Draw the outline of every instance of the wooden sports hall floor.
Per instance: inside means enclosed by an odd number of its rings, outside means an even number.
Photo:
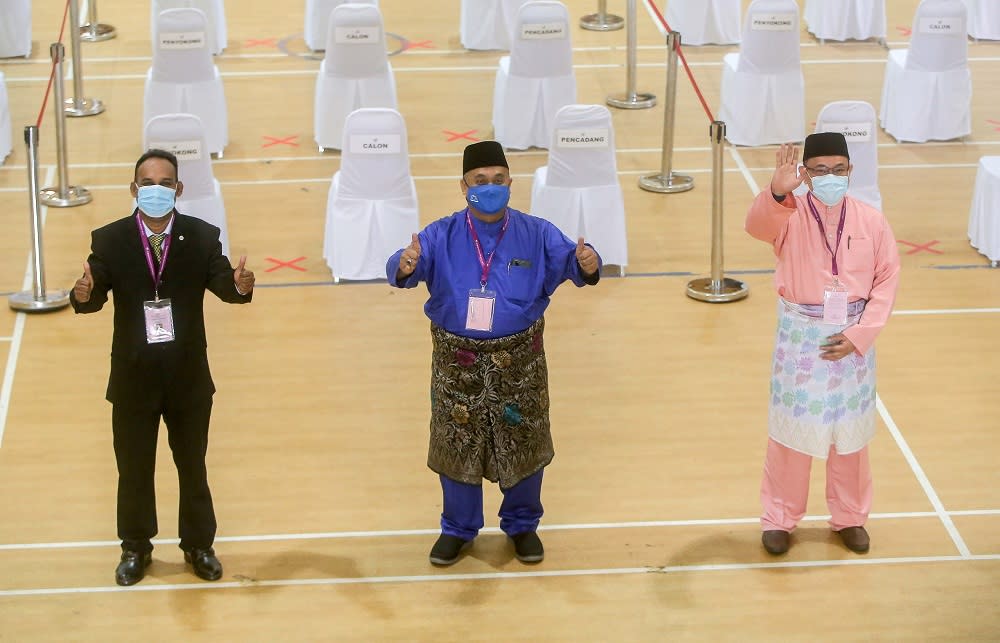
[[[439,482],[425,467],[430,343],[422,290],[398,292],[381,283],[333,285],[320,255],[326,195],[339,155],[319,154],[312,140],[312,100],[318,61],[305,55],[302,2],[228,2],[229,46],[218,60],[229,104],[231,142],[213,168],[224,192],[234,256],[246,253],[259,281],[252,306],[207,305],[210,358],[218,388],[208,465],[220,523],[217,550],[227,573],[217,584],[202,583],[186,570],[176,543],[176,476],[162,439],[157,474],[161,535],[147,579],[132,589],[115,586],[115,475],[108,404],[104,400],[112,314],[75,316],[69,311],[27,316],[0,309],[0,640],[316,641],[321,640],[1000,640],[1000,481],[998,473],[1000,274],[969,246],[966,229],[977,160],[1000,151],[1000,43],[970,42],[973,134],[963,141],[900,145],[880,132],[881,193],[905,263],[895,315],[879,340],[879,430],[871,448],[876,488],[870,554],[848,553],[824,524],[823,463],[815,465],[809,513],[787,557],[771,558],[760,549],[757,496],[766,436],[766,398],[774,319],[771,249],[742,232],[742,218],[755,192],[769,181],[775,148],[726,149],[725,246],[727,275],[746,280],[752,293],[744,302],[714,306],[685,298],[685,283],[709,272],[710,192],[708,121],[685,78],[678,83],[675,169],[696,176],[696,190],[668,197],[639,191],[638,174],[658,170],[663,108],[613,112],[627,210],[630,259],[627,278],[607,278],[596,289],[561,288],[547,315],[555,460],[545,473],[544,563],[523,567],[497,529],[498,490],[486,489],[487,527],[467,557],[445,570],[427,564],[440,510]],[[461,135],[488,139],[494,70],[501,52],[465,53],[458,42],[457,2],[382,2],[424,224],[460,208]],[[70,288],[88,251],[90,230],[127,213],[132,164],[140,153],[142,87],[150,53],[147,3],[100,0],[100,18],[119,28],[116,40],[83,46],[86,94],[106,101],[106,114],[68,122],[70,181],[93,190],[93,204],[45,213],[45,258],[49,288]],[[886,50],[873,42],[821,44],[802,29],[808,122],[827,101],[851,98],[879,104]],[[18,143],[0,172],[0,294],[25,289],[29,242],[24,149]],[[32,59],[4,61],[16,139],[36,117],[48,74],[47,45],[57,37],[62,1],[35,0]],[[572,28],[580,103],[597,103],[625,89],[625,34],[582,31]],[[638,90],[663,95],[663,37],[640,1]],[[731,47],[686,48],[709,104],[717,109],[721,58]],[[532,172],[546,161],[545,150],[509,154],[515,179],[512,206],[528,210]],[[903,47],[917,0],[889,0],[889,47]],[[54,126],[50,112],[41,129],[41,182],[54,184]],[[592,0],[568,0],[573,21],[597,8]]]

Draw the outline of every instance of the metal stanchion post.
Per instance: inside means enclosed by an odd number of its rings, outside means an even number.
[[[735,301],[745,298],[749,293],[747,285],[737,280],[725,278],[723,274],[723,155],[725,131],[725,124],[720,121],[713,121],[710,128],[713,151],[712,235],[711,277],[692,280],[687,285],[687,295],[692,298],[709,303],[722,303]]]
[[[69,304],[69,293],[64,290],[46,291],[42,245],[42,231],[41,210],[38,194],[38,127],[29,125],[23,130],[27,152],[28,185],[29,203],[32,219],[31,223],[33,262],[33,291],[24,291],[10,295],[8,301],[10,308],[23,311],[47,311],[62,308]]]
[[[67,115],[73,117],[80,117],[96,115],[101,113],[106,109],[99,99],[83,98],[83,76],[80,43],[81,38],[80,31],[75,25],[79,25],[79,0],[70,0],[70,24],[75,27],[70,29],[72,53],[74,96],[56,104],[62,105]]]
[[[583,16],[580,21],[580,27],[584,29],[598,31],[611,31],[621,29],[624,25],[624,21],[622,17],[617,15],[608,14],[606,8],[606,0],[599,0],[597,13]]]
[[[606,101],[612,107],[627,109],[639,109],[653,107],[656,103],[655,95],[646,93],[636,94],[636,77],[637,39],[636,0],[627,0],[627,33],[626,91],[625,95],[609,96]]]
[[[673,193],[686,191],[694,188],[694,180],[691,176],[672,173],[672,159],[677,72],[677,50],[681,43],[681,33],[672,31],[667,34],[667,47],[668,51],[666,91],[664,99],[664,119],[661,166],[661,172],[644,176],[639,179],[639,187],[644,190],[661,193]]]
[[[79,27],[81,39],[90,42],[97,42],[111,39],[116,36],[116,29],[111,25],[99,23],[97,16],[97,0],[88,0],[88,18],[86,24]]]
[[[68,167],[66,155],[66,133],[65,122],[66,114],[61,106],[64,104],[63,77],[64,46],[60,43],[53,43],[50,48],[53,63],[55,67],[55,71],[53,84],[56,131],[58,186],[53,188],[45,188],[39,191],[39,197],[42,203],[48,206],[61,207],[70,207],[84,204],[92,201],[92,196],[85,188],[69,185],[68,176]]]

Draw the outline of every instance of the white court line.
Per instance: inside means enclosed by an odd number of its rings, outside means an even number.
[[[887,427],[939,517],[952,539],[956,547],[963,558],[969,558],[971,553],[958,530],[909,446],[887,410],[880,396],[876,394],[876,407]]]
[[[14,338],[12,337],[0,337],[0,342],[8,342],[13,341]]]
[[[753,177],[749,169],[746,165],[741,156],[738,149],[734,146],[729,146],[729,150],[730,154],[736,163],[738,169],[742,174],[752,193],[755,197],[760,192],[760,188]]]
[[[970,308],[966,309],[947,309],[925,310],[903,310],[893,311],[891,315],[899,315],[903,316],[910,315],[929,315],[952,314],[987,313],[1000,313],[1000,308]]]
[[[78,594],[101,594],[105,593],[240,589],[271,587],[395,584],[515,579],[654,574],[674,574],[704,572],[886,565],[915,564],[1000,560],[1000,555],[975,555],[970,557],[944,556],[918,556],[875,558],[856,558],[828,560],[688,565],[677,565],[658,567],[634,567],[595,569],[543,570],[507,572],[468,573],[357,577],[352,578],[334,577],[323,578],[232,581],[208,583],[148,584],[123,587],[115,585],[103,586],[0,590],[0,597]]]

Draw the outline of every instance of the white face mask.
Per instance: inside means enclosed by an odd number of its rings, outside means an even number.
[[[827,175],[815,177],[811,178],[812,184],[812,192],[816,198],[828,206],[832,206],[836,204],[846,195],[849,185],[849,176],[839,176],[832,174]]]

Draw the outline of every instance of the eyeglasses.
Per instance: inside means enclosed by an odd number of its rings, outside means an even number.
[[[837,166],[831,169],[824,166],[819,166],[812,168],[805,166],[807,173],[812,177],[819,177],[826,176],[830,174],[841,177],[849,175],[850,169],[849,167]]]

